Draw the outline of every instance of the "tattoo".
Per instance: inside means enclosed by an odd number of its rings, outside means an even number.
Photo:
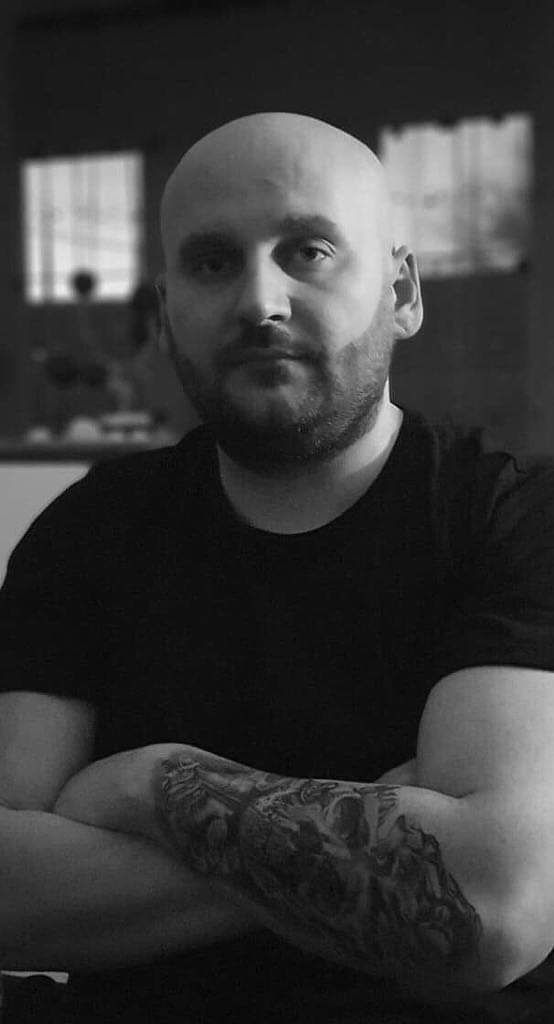
[[[398,811],[398,786],[290,779],[232,765],[228,771],[215,771],[197,762],[177,757],[162,764],[161,812],[167,828],[187,865],[204,874],[213,874],[238,887],[267,909],[284,931],[303,939],[308,947],[356,968],[387,975],[414,970],[458,967],[476,956],[482,929],[479,916],[445,866],[437,839]]]

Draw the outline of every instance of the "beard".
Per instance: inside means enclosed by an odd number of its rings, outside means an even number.
[[[395,343],[392,313],[383,293],[370,326],[359,336],[344,346],[332,361],[313,344],[298,347],[289,342],[287,328],[274,324],[253,327],[217,359],[212,379],[208,380],[179,348],[167,320],[165,326],[176,370],[184,390],[199,416],[209,428],[217,444],[233,461],[251,470],[268,475],[288,474],[331,459],[369,432],[377,416],[388,378]],[[308,377],[302,398],[294,405],[267,401],[263,413],[246,407],[230,395],[225,383],[236,354],[253,346],[260,348],[283,348],[283,344],[294,353],[300,348],[301,358],[305,360]],[[255,369],[259,379],[256,386],[271,388],[282,371],[278,364],[271,363]]]

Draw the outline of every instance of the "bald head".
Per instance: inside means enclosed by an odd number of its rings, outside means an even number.
[[[326,458],[361,439],[390,399],[384,395],[395,341],[415,333],[421,320],[417,275],[408,250],[392,246],[384,171],[374,154],[357,139],[319,120],[294,114],[266,113],[244,117],[216,129],[189,149],[168,181],[162,202],[162,228],[167,270],[160,282],[164,333],[183,386],[202,418],[214,425],[220,445],[239,462],[275,469]]]
[[[333,191],[334,202],[344,207],[355,204],[358,216],[368,215],[367,229],[379,233],[386,245],[391,243],[390,206],[383,168],[374,153],[359,140],[339,129],[315,118],[289,113],[261,113],[240,118],[223,125],[199,140],[186,152],[167,182],[161,204],[161,231],[166,257],[176,232],[186,226],[187,214],[200,204],[205,208],[219,200],[223,193],[245,194],[252,184],[270,191],[278,188],[293,195],[300,184],[313,183],[313,189]]]

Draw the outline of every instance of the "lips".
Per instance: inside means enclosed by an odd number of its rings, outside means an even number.
[[[284,360],[298,360],[304,357],[297,352],[281,348],[252,348],[240,350],[227,356],[226,363],[232,366],[253,363],[269,363]]]
[[[305,361],[308,357],[305,351],[299,348],[286,345],[246,345],[226,352],[222,355],[220,367],[224,370],[231,370],[240,367],[268,367],[275,366],[284,361],[292,362]]]

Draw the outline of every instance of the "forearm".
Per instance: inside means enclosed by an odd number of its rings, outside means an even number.
[[[220,892],[168,852],[145,839],[75,823],[45,812],[0,810],[0,818],[0,922],[0,963],[5,970],[91,970],[147,961],[174,952],[237,935],[254,927],[252,915],[241,903]]]
[[[53,809],[56,814],[83,823],[127,834],[133,834],[152,839],[162,846],[168,842],[158,814],[156,784],[159,769],[163,761],[195,749],[179,744],[164,743],[121,752],[91,763],[70,779],[61,791]]]
[[[185,863],[256,902],[270,927],[299,946],[371,974],[391,976],[420,995],[455,997],[508,984],[512,963],[500,911],[501,899],[483,821],[468,802],[414,787],[282,778],[231,764],[226,771],[210,769],[208,754],[203,763],[177,756],[164,763],[160,778],[161,801],[167,826]]]

